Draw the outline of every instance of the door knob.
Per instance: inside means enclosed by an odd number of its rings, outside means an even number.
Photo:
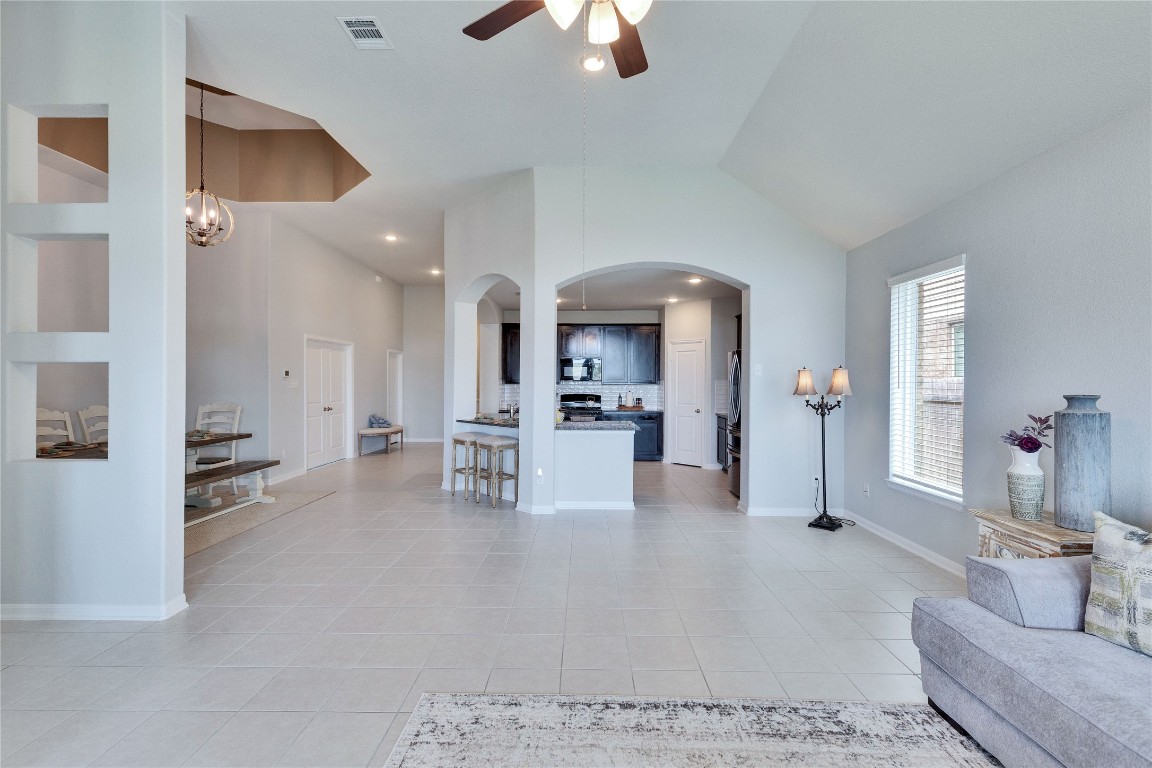
[[[701,412],[699,408],[695,409],[695,413],[699,414]]]

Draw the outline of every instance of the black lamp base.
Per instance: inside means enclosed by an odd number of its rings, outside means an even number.
[[[830,516],[827,512],[823,512],[807,524],[810,527],[832,531],[834,531],[842,527],[842,523]]]

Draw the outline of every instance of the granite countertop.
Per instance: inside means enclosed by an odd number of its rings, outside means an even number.
[[[650,409],[638,410],[628,410],[611,408],[603,409],[603,413],[639,414],[662,414],[663,410],[654,410]]]
[[[638,431],[639,428],[631,422],[625,421],[603,421],[581,422],[564,421],[556,424],[556,430],[561,431]]]
[[[458,423],[474,424],[479,425],[500,427],[514,429],[518,429],[519,424],[519,420],[501,419],[458,419],[454,420]]]

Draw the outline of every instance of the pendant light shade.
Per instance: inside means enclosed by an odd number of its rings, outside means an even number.
[[[588,19],[588,42],[592,44],[607,44],[618,40],[620,36],[619,26],[612,0],[593,0]]]
[[[227,241],[233,234],[235,227],[234,218],[228,206],[215,195],[206,190],[204,180],[204,88],[201,84],[200,93],[200,187],[186,192],[186,237],[189,242],[202,247],[213,246]]]
[[[652,0],[615,0],[616,6],[619,10],[621,14],[630,24],[635,25],[639,23],[644,17],[652,5]]]
[[[565,31],[579,15],[583,4],[583,0],[545,0],[545,5],[549,13],[558,26]]]

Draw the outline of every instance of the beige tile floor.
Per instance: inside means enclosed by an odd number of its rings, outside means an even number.
[[[279,486],[286,490],[337,489],[333,495],[186,559],[187,610],[164,622],[4,622],[0,634],[0,757],[5,765],[210,766],[375,766],[383,763],[422,691],[464,691],[924,701],[908,621],[916,596],[962,594],[963,582],[856,526],[831,533],[806,528],[806,518],[748,518],[736,512],[722,474],[677,466],[637,464],[635,513],[584,511],[538,517],[464,500],[440,491],[440,446],[409,444],[404,451],[340,462]]]

